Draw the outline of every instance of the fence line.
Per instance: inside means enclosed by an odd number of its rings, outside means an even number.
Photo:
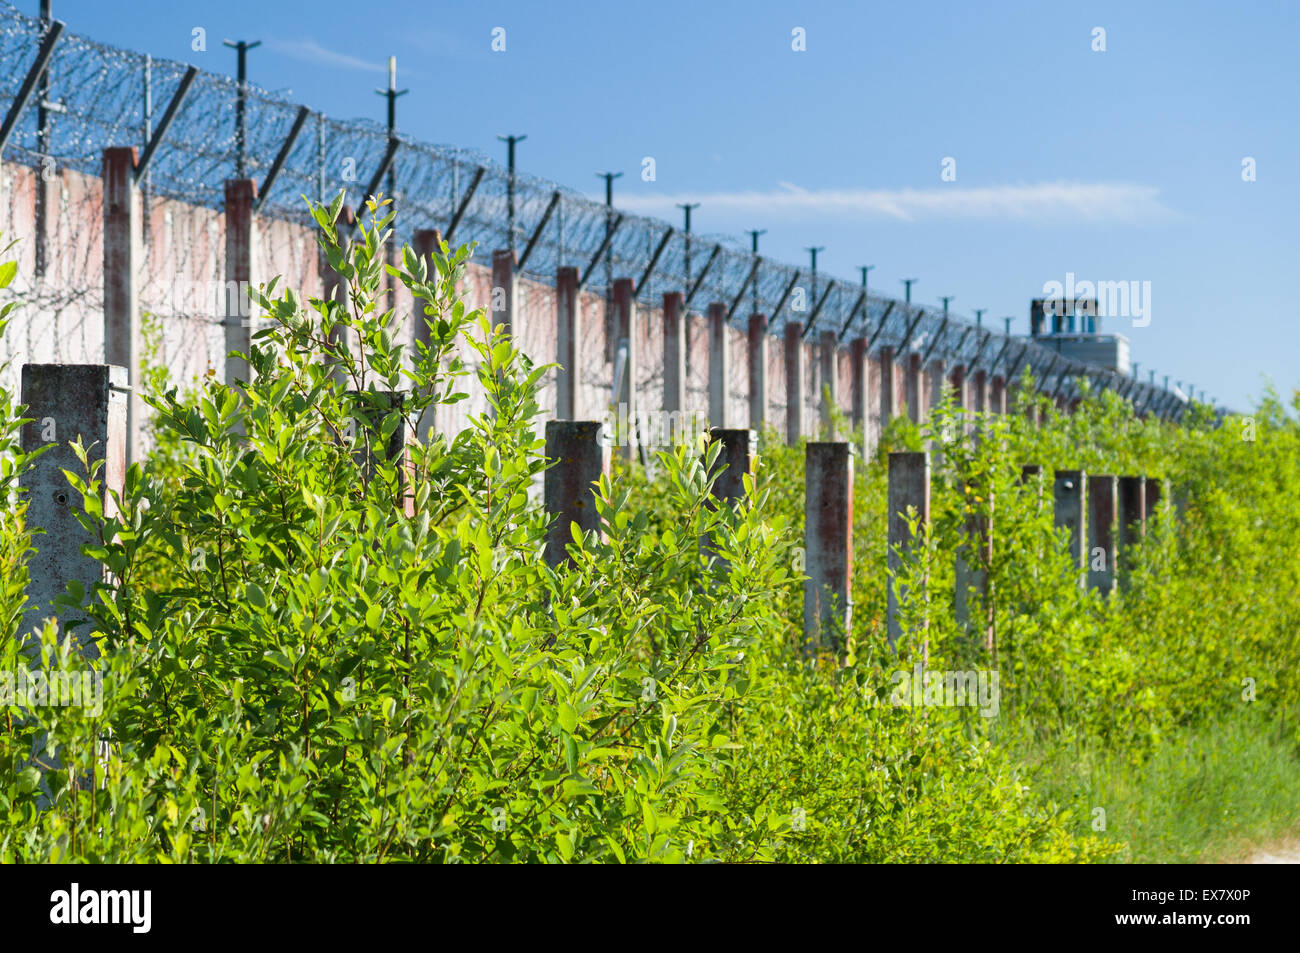
[[[593,287],[602,289],[608,276],[634,277],[642,303],[656,302],[664,291],[685,291],[688,306],[709,302],[732,303],[727,320],[740,327],[752,312],[767,315],[769,334],[782,335],[787,324],[800,323],[806,337],[833,330],[841,343],[862,335],[873,349],[926,350],[950,366],[969,364],[977,355],[989,373],[1008,377],[1025,364],[1052,370],[1039,384],[1047,393],[1073,400],[1083,379],[1132,399],[1139,409],[1181,416],[1186,404],[1166,390],[1115,371],[1066,359],[1041,344],[992,332],[953,334],[966,321],[863,290],[859,284],[819,273],[815,286],[801,269],[754,255],[733,236],[685,235],[663,221],[616,211],[556,183],[507,169],[475,150],[425,143],[364,120],[339,121],[251,85],[245,84],[246,137],[241,151],[233,107],[240,90],[235,79],[106,45],[64,30],[55,46],[45,74],[51,109],[26,108],[18,117],[6,149],[9,159],[39,169],[71,169],[96,176],[105,147],[135,145],[143,150],[182,85],[187,89],[140,185],[144,195],[221,209],[225,184],[242,164],[245,174],[262,184],[276,171],[257,209],[261,216],[300,223],[306,219],[302,195],[322,200],[346,188],[355,195],[380,175],[390,154],[398,240],[410,240],[419,229],[447,229],[460,212],[454,238],[488,249],[529,250],[520,272],[549,283],[564,265],[593,270]],[[38,55],[46,25],[0,2],[0,98],[7,113]],[[597,255],[611,228],[614,232],[604,255]],[[513,190],[515,214],[508,214]]]

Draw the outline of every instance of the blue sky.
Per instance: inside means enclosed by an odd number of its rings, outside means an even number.
[[[622,170],[615,203],[677,220],[674,201],[699,201],[694,229],[727,234],[763,227],[762,253],[802,265],[809,245],[824,246],[818,269],[852,279],[870,263],[872,287],[901,296],[903,277],[918,277],[913,300],[932,303],[954,294],[953,309],[1014,317],[1013,330],[1026,331],[1029,302],[1051,280],[1150,281],[1150,325],[1112,318],[1106,327],[1129,336],[1135,360],[1239,409],[1250,407],[1269,378],[1286,394],[1300,383],[1300,325],[1290,290],[1300,252],[1296,218],[1300,207],[1300,57],[1300,3],[886,3],[475,3],[207,0],[54,0],[54,13],[74,30],[103,41],[233,74],[234,55],[222,38],[264,41],[250,56],[250,79],[335,116],[382,118],[387,56],[398,59],[401,129],[429,141],[474,147],[505,158],[497,134],[520,133],[519,168],[604,197],[595,170]],[[191,51],[192,29],[208,33],[208,52]],[[655,158],[655,182],[640,179],[645,156]],[[505,28],[505,52],[491,50],[495,27]],[[941,178],[944,158],[955,159],[955,181]],[[806,50],[791,49],[794,28],[804,30]],[[1256,181],[1242,181],[1246,157],[1254,159]],[[1096,27],[1105,29],[1105,52],[1093,51]],[[21,10],[36,13],[37,0],[17,0]]]

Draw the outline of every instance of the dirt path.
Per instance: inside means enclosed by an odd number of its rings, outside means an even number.
[[[1300,841],[1290,840],[1266,845],[1255,850],[1248,856],[1246,862],[1253,864],[1300,864]]]

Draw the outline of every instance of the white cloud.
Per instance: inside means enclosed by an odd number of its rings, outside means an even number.
[[[729,213],[751,217],[759,211],[766,221],[840,220],[882,219],[908,222],[925,220],[1050,221],[1056,223],[1138,223],[1169,218],[1173,213],[1159,201],[1157,187],[1124,183],[1076,183],[1062,182],[965,188],[952,185],[927,189],[806,189],[785,181],[775,190],[678,194],[669,196],[641,195],[624,197],[618,204],[633,212],[672,216],[675,204],[698,201],[708,209],[711,218],[725,217]]]
[[[354,56],[325,48],[313,40],[306,39],[291,41],[272,40],[267,43],[271,48],[292,58],[304,61],[348,69],[387,74],[387,60],[371,62]]]

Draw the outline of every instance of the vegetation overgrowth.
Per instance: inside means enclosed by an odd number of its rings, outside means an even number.
[[[87,549],[113,581],[67,595],[64,632],[25,613],[26,556],[39,543],[16,479],[33,461],[19,446],[20,408],[1,393],[0,671],[88,668],[66,637],[87,626],[100,648],[101,710],[8,704],[0,744],[0,862],[958,861],[1027,862],[1182,859],[1290,826],[1297,798],[1261,799],[1231,760],[1248,755],[1275,791],[1298,790],[1296,711],[1300,646],[1300,429],[1276,396],[1247,419],[1193,407],[1181,426],[1140,417],[1113,393],[1089,394],[1070,416],[1039,400],[1040,425],[1029,423],[1027,396],[1004,418],[937,409],[924,429],[896,420],[855,474],[853,625],[839,645],[806,646],[802,640],[803,451],[766,432],[742,504],[712,505],[717,447],[699,441],[657,453],[650,468],[617,468],[597,489],[603,534],[574,535],[571,564],[553,571],[542,558],[547,522],[534,490],[545,467],[538,392],[545,371],[456,294],[471,250],[443,248],[429,267],[407,248],[389,275],[411,291],[429,343],[400,347],[383,290],[391,214],[381,203],[349,244],[336,228],[342,200],[312,208],[324,254],[347,288],[341,300],[303,299],[274,281],[253,295],[266,325],[254,335],[246,387],[208,379],[184,393],[155,369],[145,379],[153,449],[106,508],[96,454],[68,482],[83,498]],[[1046,500],[1019,476],[1024,464],[1169,478],[1177,506],[1162,508],[1126,560],[1123,588],[1105,596],[1080,587]],[[896,581],[885,574],[886,453],[926,445],[934,452],[932,520]],[[898,673],[928,670],[997,673],[994,706],[899,705]],[[429,409],[462,401],[472,373],[491,408],[456,437],[419,431]],[[969,589],[965,624],[955,612],[957,551],[987,571],[987,590]],[[886,586],[898,585],[907,632],[895,650],[885,640]],[[991,519],[991,559],[970,544],[968,525]],[[408,458],[385,452],[397,433],[407,436]]]

